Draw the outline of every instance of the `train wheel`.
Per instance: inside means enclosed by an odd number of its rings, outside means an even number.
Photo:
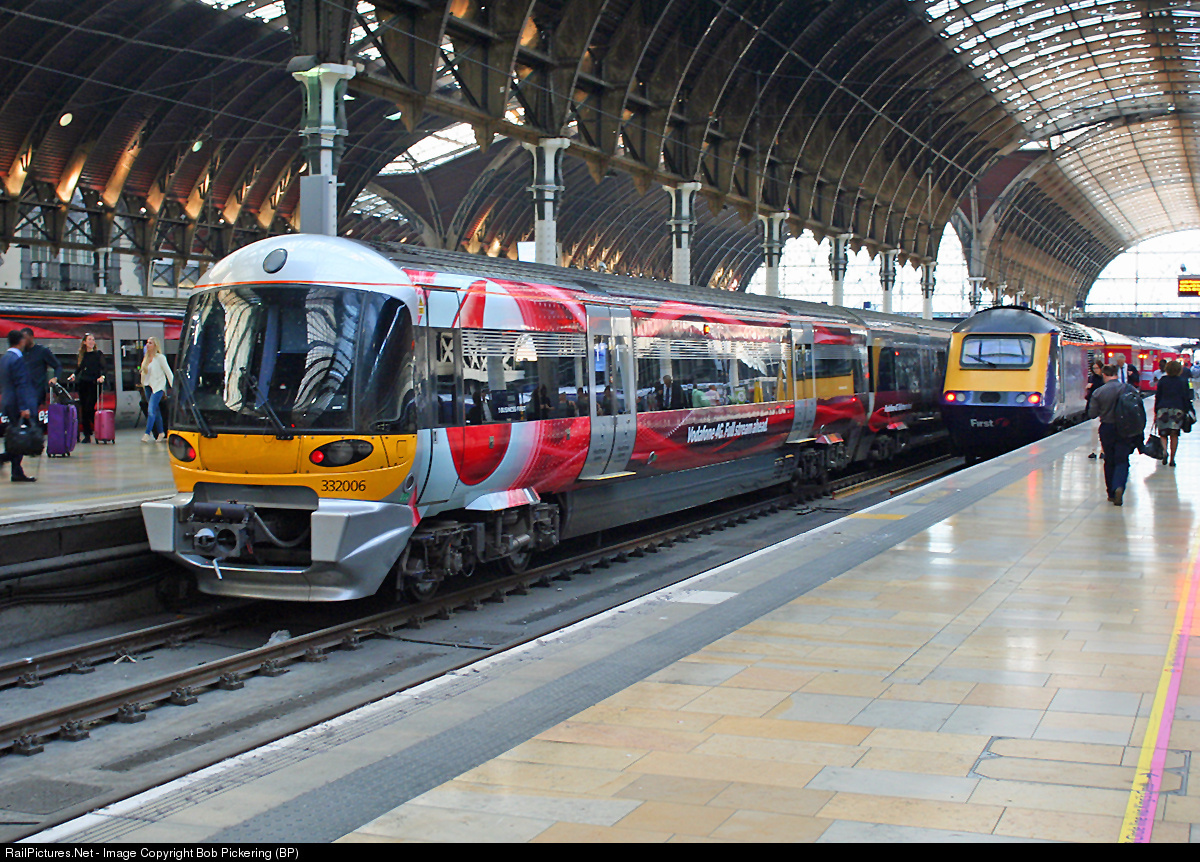
[[[528,569],[532,556],[532,550],[524,549],[515,552],[506,557],[502,558],[499,562],[501,570],[507,574],[520,574],[524,572]]]
[[[412,601],[418,603],[430,600],[438,591],[441,585],[440,581],[421,580],[416,578],[408,577],[403,579],[402,590],[405,596]]]

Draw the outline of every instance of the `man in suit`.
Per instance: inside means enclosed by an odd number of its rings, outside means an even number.
[[[14,330],[8,333],[9,348],[0,360],[0,410],[11,422],[21,418],[30,418],[37,409],[37,395],[30,382],[28,370],[24,360],[24,349],[28,342],[26,334],[20,330]],[[35,478],[27,476],[22,469],[22,455],[0,454],[0,463],[7,462],[11,464],[11,482],[35,482]]]
[[[671,410],[684,409],[691,406],[690,402],[685,400],[685,396],[681,385],[673,379],[672,375],[665,375],[663,378],[663,410]]]
[[[1119,382],[1139,388],[1139,373],[1135,367],[1131,364],[1127,364],[1125,354],[1118,353],[1113,357],[1117,373],[1116,378]]]

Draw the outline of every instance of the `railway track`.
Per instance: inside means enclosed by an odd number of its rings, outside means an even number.
[[[35,755],[53,740],[77,741],[88,738],[89,728],[107,722],[134,723],[144,720],[150,711],[163,706],[189,706],[207,691],[240,689],[251,676],[275,677],[289,672],[291,665],[325,661],[333,651],[354,651],[371,638],[401,638],[400,629],[418,628],[428,620],[446,619],[455,612],[477,610],[485,603],[506,601],[509,596],[527,594],[530,590],[658,552],[666,547],[739,525],[830,493],[844,495],[849,488],[865,489],[945,461],[944,456],[888,472],[879,468],[848,475],[828,484],[749,503],[567,557],[518,574],[494,577],[418,604],[399,606],[201,664],[94,697],[0,724],[0,753]],[[156,626],[0,665],[0,687],[34,687],[50,676],[88,672],[96,662],[130,655],[137,651],[176,646],[188,640],[236,627],[245,617],[244,606]],[[462,665],[470,664],[489,652],[513,648],[514,642],[492,650],[474,653]],[[542,631],[529,639],[545,636]]]

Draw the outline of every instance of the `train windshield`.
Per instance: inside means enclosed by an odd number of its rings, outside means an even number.
[[[1033,363],[1034,339],[1027,335],[990,335],[969,335],[963,338],[961,362],[962,368],[992,368],[1015,369],[1029,368]]]
[[[369,292],[331,286],[236,286],[197,294],[190,305],[180,351],[174,425],[187,430],[273,433],[283,435],[308,431],[376,433],[406,433],[415,430],[412,369],[413,339],[410,312],[401,300]]]

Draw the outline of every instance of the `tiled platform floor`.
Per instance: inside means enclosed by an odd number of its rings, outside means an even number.
[[[115,444],[78,445],[70,458],[25,459],[25,471],[39,480],[34,484],[14,484],[10,482],[7,465],[0,465],[0,524],[29,521],[61,515],[132,506],[145,500],[167,496],[174,493],[166,444],[141,444],[141,430],[120,429]]]
[[[1200,441],[1185,436],[1175,470],[1136,455],[1125,508],[1106,503],[1098,461],[1087,459],[1089,430],[1078,429],[1079,448],[730,634],[346,835],[348,841],[704,841],[861,841],[1043,839],[1115,842],[1121,829],[1140,752],[1200,521]],[[1181,842],[1200,835],[1200,647],[1184,667],[1152,840]],[[861,528],[898,521],[953,489],[953,481],[855,517]],[[786,549],[757,561],[770,568]],[[870,537],[847,526],[846,536]]]

